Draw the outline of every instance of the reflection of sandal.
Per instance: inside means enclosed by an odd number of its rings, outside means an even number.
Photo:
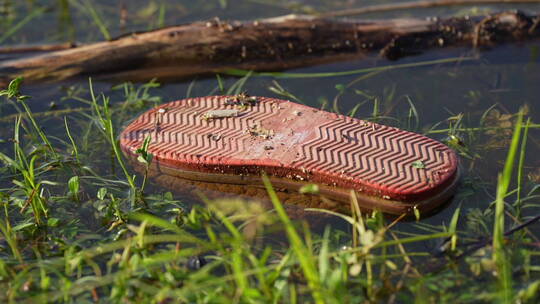
[[[355,189],[362,209],[376,209],[393,214],[410,213],[415,206],[421,212],[428,211],[450,199],[458,180],[458,161],[454,152],[439,142],[417,134],[320,110],[288,101],[263,97],[229,96],[216,96],[180,100],[169,103],[148,111],[131,123],[122,133],[120,141],[123,150],[129,157],[136,157],[136,152],[148,135],[152,138],[148,151],[154,155],[153,166],[164,174],[200,181],[236,184],[262,184],[260,175],[263,171],[270,176],[275,188],[297,189],[308,183],[318,183],[322,195],[340,201],[349,202],[349,189]]]

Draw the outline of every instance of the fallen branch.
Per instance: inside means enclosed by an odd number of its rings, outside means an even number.
[[[33,112],[32,115],[34,118],[53,117],[61,117],[64,115],[72,113],[78,113],[92,110],[88,107],[78,107],[76,108],[71,108],[56,110],[50,110],[42,112]],[[28,115],[25,113],[17,113],[8,115],[0,117],[0,123],[12,123],[18,117],[25,117]]]
[[[538,25],[540,16],[528,16],[519,12],[504,12],[486,17],[437,19],[426,20],[414,19],[396,19],[381,21],[366,21],[336,20],[307,16],[292,15],[249,22],[225,22],[218,19],[208,22],[198,22],[142,33],[136,33],[113,40],[80,46],[64,50],[48,52],[37,56],[0,62],[0,82],[6,82],[17,76],[24,76],[27,82],[56,81],[88,75],[109,79],[140,81],[156,78],[164,80],[197,75],[224,72],[232,68],[261,71],[273,71],[339,61],[363,58],[377,51],[384,58],[395,59],[423,52],[428,49],[455,46],[488,47],[507,42],[529,40],[540,36]]]

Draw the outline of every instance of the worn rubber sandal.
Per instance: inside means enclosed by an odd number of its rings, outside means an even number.
[[[424,136],[395,128],[332,113],[284,100],[240,94],[236,96],[215,96],[185,99],[168,103],[148,111],[129,124],[121,134],[120,143],[125,154],[132,159],[137,157],[136,150],[141,147],[145,138],[150,136],[152,140],[147,151],[153,154],[152,169],[169,176],[207,182],[253,185],[262,183],[261,175],[264,171],[277,189],[298,189],[309,183],[319,184],[320,194],[337,201],[350,202],[351,189],[355,191],[361,208],[367,210],[377,209],[390,214],[410,213],[416,208],[422,212],[427,212],[447,201],[453,194],[459,178],[458,161],[455,153],[445,145]]]

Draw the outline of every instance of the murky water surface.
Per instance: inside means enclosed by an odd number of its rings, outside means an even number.
[[[376,57],[360,62],[349,62],[299,69],[290,72],[335,72],[375,66],[425,61],[434,59],[479,56],[476,60],[455,63],[403,69],[383,72],[349,86],[343,93],[341,89],[356,80],[359,75],[319,78],[291,79],[274,79],[270,77],[253,77],[246,82],[245,88],[250,94],[279,97],[272,88],[280,86],[307,105],[348,113],[354,111],[357,118],[374,117],[380,122],[423,133],[438,140],[444,140],[453,135],[460,139],[463,181],[455,199],[437,214],[424,221],[436,225],[448,222],[456,207],[484,209],[494,198],[497,175],[502,169],[512,129],[496,129],[511,125],[519,108],[523,106],[534,124],[540,113],[540,41],[525,44],[501,46],[494,50],[478,53],[466,48],[429,52],[425,55],[406,58],[397,62],[387,62]],[[111,36],[211,18],[218,16],[222,19],[252,19],[278,16],[284,14],[345,9],[368,1],[299,1],[295,2],[262,0],[228,1],[155,1],[147,0],[125,1],[52,1],[5,1],[0,1],[0,37],[17,25],[22,25],[15,33],[4,39],[3,45],[58,43],[69,41],[87,42],[102,40],[105,34],[91,15],[95,12]],[[101,172],[111,172],[110,150],[102,149],[94,143],[96,129],[88,129],[87,124],[82,122],[89,106],[66,95],[73,95],[88,98],[88,80],[83,79],[60,84],[24,86],[23,93],[33,97],[30,103],[32,110],[38,114],[45,133],[65,140],[64,115],[70,124],[86,161]],[[215,78],[195,78],[181,83],[170,83],[150,91],[150,95],[160,97],[163,102],[191,96],[200,96],[215,92],[217,82]],[[420,17],[435,15],[445,16],[503,10],[506,6],[487,6],[468,9],[462,7],[396,12],[366,15],[361,18]],[[540,182],[539,164],[540,140],[536,127],[530,130],[524,175],[528,184]],[[0,139],[12,137],[14,108],[9,104],[1,104],[0,109]],[[113,103],[125,100],[122,88],[113,90],[113,83],[94,83],[95,91],[110,96]],[[187,203],[196,203],[198,199],[180,194],[177,198]],[[165,190],[159,185],[151,184],[148,193],[159,193]],[[540,5],[519,6],[526,11],[540,11]],[[134,112],[129,116],[115,118],[123,125],[135,116]],[[224,77],[225,87],[230,87],[238,78]],[[139,106],[139,113],[153,106],[153,101]],[[7,143],[2,143],[0,149],[8,151],[11,146]],[[470,129],[480,127],[481,120],[488,128],[482,130]],[[19,24],[25,18],[32,18],[27,24]],[[42,6],[48,7],[46,11],[39,11]],[[408,224],[403,224],[403,229],[409,229]]]

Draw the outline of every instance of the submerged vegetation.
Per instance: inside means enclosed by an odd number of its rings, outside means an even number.
[[[1,303],[35,303],[58,302],[81,303],[304,303],[347,303],[370,302],[403,303],[538,303],[540,299],[540,173],[535,155],[539,152],[538,131],[538,47],[532,45],[529,62],[512,67],[488,65],[489,59],[456,58],[402,63],[397,68],[344,67],[286,73],[258,73],[235,71],[237,79],[224,75],[180,85],[161,87],[155,80],[145,84],[126,83],[113,86],[96,82],[67,83],[50,94],[50,89],[27,87],[19,77],[0,90],[0,290]],[[416,212],[416,218],[388,218],[377,212],[361,213],[353,193],[348,215],[325,210],[308,209],[294,219],[264,176],[265,187],[272,205],[271,210],[256,201],[229,196],[207,198],[204,192],[195,197],[177,195],[153,183],[145,174],[135,174],[120,152],[117,137],[123,125],[142,111],[178,97],[182,89],[186,96],[241,93],[246,90],[252,95],[272,94],[321,108],[414,131],[442,140],[458,152],[462,160],[463,181],[454,200],[440,213],[431,217]],[[66,11],[71,7],[84,14],[95,34],[112,35],[101,1],[56,1],[61,20],[71,20]],[[152,28],[167,23],[167,9],[176,5],[163,1],[148,1],[138,14],[138,25]],[[28,1],[29,13],[26,18],[13,18],[12,1],[3,1],[11,30],[0,35],[0,42],[15,39],[24,26],[46,12]],[[152,161],[147,142],[140,148],[138,161],[147,167]],[[207,5],[217,9],[231,7],[233,2],[222,0]],[[248,3],[269,2],[284,10],[284,2],[254,1]],[[294,11],[308,11],[310,7],[298,4]],[[300,191],[316,192],[315,185]]]

